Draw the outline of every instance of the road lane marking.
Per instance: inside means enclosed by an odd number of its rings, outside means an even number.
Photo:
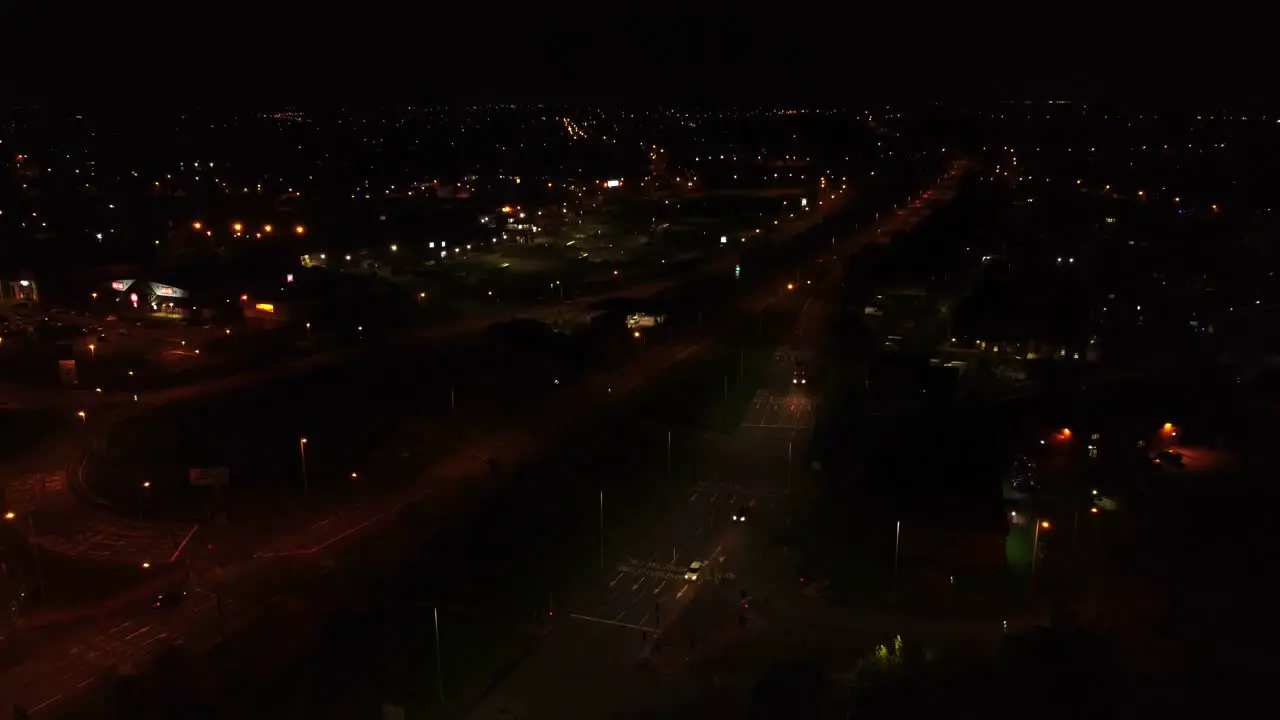
[[[130,620],[122,623],[114,628],[110,629],[107,634],[115,633],[117,631],[129,626],[133,624],[134,621]]]
[[[689,501],[694,501],[699,496],[699,492],[695,492],[689,497]]]
[[[617,577],[612,580],[612,581],[608,583],[609,587],[614,587],[616,584],[625,574],[624,572],[620,572]]]
[[[703,530],[703,526],[700,526],[695,532],[695,537],[696,537],[701,534]]]
[[[33,713],[38,711],[62,698],[63,697],[62,693],[55,696],[31,708],[30,712]]]
[[[640,620],[637,625],[643,626],[645,621],[648,617],[648,613],[646,613]]]
[[[144,627],[125,637],[124,639],[127,640],[131,639],[136,636],[145,632],[150,629],[150,625]]]
[[[621,624],[619,622],[621,618],[625,615],[626,611],[625,609],[621,611],[620,611],[613,621],[613,622]]]
[[[667,581],[663,580],[653,591],[653,594],[656,595],[662,590],[665,585]]]
[[[634,624],[612,621],[606,619],[570,613],[570,617],[605,624],[617,625],[657,633],[657,629]]]
[[[162,633],[146,641],[145,645],[149,645],[154,642],[165,638],[170,635],[167,633]]]
[[[737,495],[732,495],[728,501],[729,504],[733,504],[736,500]]]
[[[632,586],[631,590],[635,591],[643,584],[647,576],[641,576],[641,580],[638,580],[636,584]]]
[[[96,678],[91,677],[78,684],[78,687],[82,688],[88,685],[93,683],[96,679]]]
[[[685,585],[685,586],[681,588],[678,592],[676,596],[676,599],[678,599],[686,592],[689,587],[689,585]]]
[[[709,502],[714,503],[719,496],[718,492],[717,494],[713,494],[709,500]]]

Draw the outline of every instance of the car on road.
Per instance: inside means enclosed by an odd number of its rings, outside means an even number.
[[[807,369],[803,363],[797,363],[793,375],[793,385],[803,385],[807,384]]]
[[[1153,461],[1157,464],[1166,466],[1179,467],[1183,467],[1183,455],[1177,451],[1169,450],[1160,451],[1155,457]]]
[[[749,512],[749,506],[742,506],[733,513],[732,517],[732,521],[742,523],[746,522]]]
[[[186,590],[172,590],[161,593],[154,598],[152,604],[152,609],[161,609],[175,606],[183,602],[187,596]]]
[[[688,581],[699,581],[701,571],[706,567],[706,563],[699,561],[694,561],[689,566],[685,574],[685,579]]]

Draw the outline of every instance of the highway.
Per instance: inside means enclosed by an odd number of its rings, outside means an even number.
[[[689,679],[677,672],[696,646],[723,631],[723,623],[704,622],[700,616],[681,627],[681,617],[701,598],[719,620],[750,614],[750,598],[795,580],[772,537],[774,532],[787,524],[787,496],[802,476],[821,382],[794,384],[795,358],[812,356],[825,325],[825,315],[837,306],[841,260],[865,244],[879,242],[912,226],[933,209],[951,198],[951,182],[936,188],[921,206],[890,215],[846,239],[826,262],[814,264],[812,282],[795,289],[809,294],[786,344],[778,349],[742,425],[728,437],[708,437],[703,444],[695,482],[675,495],[669,510],[635,537],[613,540],[609,534],[609,513],[626,513],[626,508],[611,508],[606,497],[602,503],[604,546],[600,578],[565,604],[555,629],[538,651],[475,703],[465,716],[479,720],[516,717],[522,718],[605,717],[624,712],[659,712],[689,696]],[[695,560],[706,564],[696,581],[685,580],[685,572]],[[750,508],[747,522],[733,522],[733,515],[743,506]]]
[[[196,650],[216,643],[220,630],[234,632],[258,617],[280,613],[282,617],[323,616],[323,598],[314,598],[316,588],[332,582],[338,567],[338,553],[351,547],[356,540],[394,521],[406,508],[415,507],[414,519],[424,532],[464,513],[469,502],[487,493],[498,479],[488,471],[490,458],[509,468],[537,452],[543,440],[616,399],[631,394],[706,348],[706,340],[656,346],[623,367],[591,377],[566,390],[571,394],[548,418],[523,419],[516,428],[496,429],[463,445],[419,471],[422,480],[399,492],[361,502],[348,509],[286,533],[255,552],[250,559],[205,573],[186,602],[170,609],[127,608],[71,628],[34,632],[19,642],[28,649],[24,662],[0,675],[0,701],[17,704],[32,712],[54,713],[74,705],[95,690],[105,670],[140,667],[166,647],[178,642]],[[263,380],[245,377],[174,390],[164,396],[167,401]],[[757,313],[773,300],[772,293],[743,299],[741,311]],[[469,320],[482,327],[493,319]],[[303,363],[322,363],[322,359],[308,358]]]

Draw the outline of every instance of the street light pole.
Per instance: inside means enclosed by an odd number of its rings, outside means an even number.
[[[600,532],[599,536],[600,560],[600,565],[602,571],[604,568],[604,525],[603,502],[603,491],[601,488],[599,495],[599,520]]]
[[[27,514],[34,562],[37,578],[37,583],[41,598],[45,596],[45,582],[42,564],[40,548],[34,525],[34,512]]]
[[[668,429],[667,438],[667,471],[669,475],[672,467],[672,431]]]
[[[792,489],[792,454],[793,440],[789,439],[788,443],[787,458],[787,480],[788,492]]]
[[[307,437],[302,437],[299,444],[300,448],[301,467],[304,485],[304,495],[309,495],[309,482],[307,470],[305,449],[307,442]]]
[[[1041,528],[1049,529],[1050,525],[1047,521],[1042,521],[1037,518],[1033,539],[1033,554],[1031,559],[1031,563],[1029,579],[1029,589],[1034,587],[1035,574],[1038,562],[1038,545],[1040,532]]]
[[[442,667],[442,660],[439,631],[438,611],[438,607],[433,608],[433,619],[437,661],[437,682],[439,699],[443,705],[444,702],[443,682]]]
[[[894,556],[893,575],[894,587],[896,591],[899,561],[900,539],[901,521],[897,520],[895,528],[895,545]]]

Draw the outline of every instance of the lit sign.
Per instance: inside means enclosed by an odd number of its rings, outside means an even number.
[[[178,298],[187,297],[187,293],[179,288],[158,283],[150,283],[151,292],[155,295],[160,296]]]
[[[130,293],[130,300],[134,308],[136,308],[138,304],[139,299],[137,293]]]
[[[269,303],[258,303],[255,305],[255,309],[263,312],[270,313],[275,313],[274,305]]]
[[[294,282],[294,274],[290,273],[286,275],[286,283],[290,283]]]
[[[134,279],[122,279],[120,280],[112,281],[111,286],[113,290],[122,292],[126,290],[134,283]]]
[[[607,180],[604,185],[608,188],[616,188],[622,186],[622,180],[618,179],[611,180]]]

